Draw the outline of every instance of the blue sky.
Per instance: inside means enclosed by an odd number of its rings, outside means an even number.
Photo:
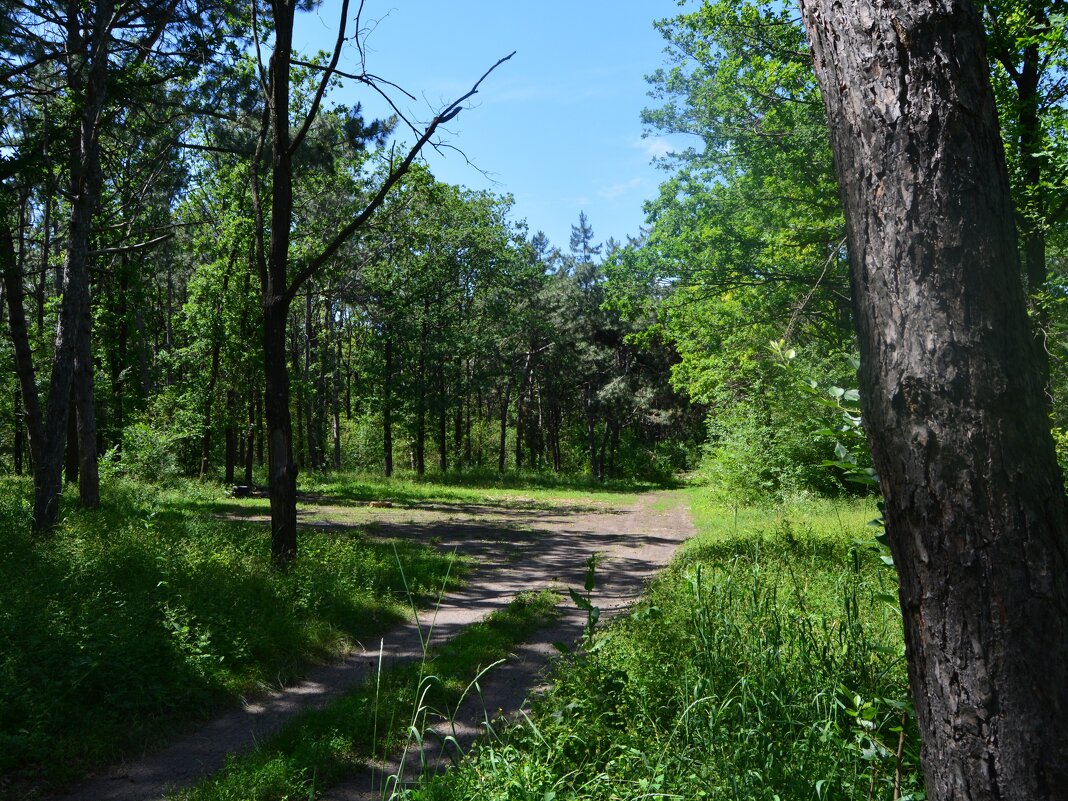
[[[367,40],[367,70],[397,83],[420,99],[413,103],[395,93],[405,111],[424,121],[437,109],[466,92],[490,64],[515,49],[516,55],[489,77],[463,113],[449,125],[445,140],[462,151],[474,168],[458,152],[430,153],[427,159],[438,179],[515,196],[514,218],[527,220],[531,231],[543,230],[554,244],[566,249],[571,226],[585,210],[599,241],[636,234],[644,219],[641,202],[653,196],[665,173],[649,164],[653,155],[662,154],[668,143],[659,137],[643,138],[639,112],[652,102],[644,76],[664,63],[664,41],[652,26],[654,20],[680,12],[675,0],[624,1],[538,0],[366,0],[364,24],[374,26]],[[318,11],[301,15],[295,45],[307,52],[332,47],[341,2],[327,0]],[[362,100],[366,111],[382,117],[388,109],[365,88],[338,94],[340,101]],[[342,68],[356,69],[356,52],[350,48],[342,58]]]

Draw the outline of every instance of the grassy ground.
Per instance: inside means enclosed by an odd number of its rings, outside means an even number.
[[[0,483],[0,652],[0,798],[22,798],[63,785],[96,765],[152,747],[248,693],[296,678],[309,661],[329,657],[354,641],[373,638],[408,614],[405,581],[417,597],[436,598],[444,587],[458,585],[463,571],[450,556],[422,545],[365,538],[358,530],[303,531],[298,565],[284,575],[270,569],[268,527],[219,519],[214,513],[226,503],[221,491],[191,482],[165,490],[118,479],[104,485],[102,509],[88,513],[65,507],[62,523],[51,538],[35,541],[29,530],[30,487],[27,481],[9,479]]]
[[[897,785],[903,798],[922,798],[917,739],[908,706],[899,617],[893,604],[896,578],[870,546],[874,508],[870,503],[807,502],[788,508],[738,510],[716,506],[704,489],[687,490],[699,531],[632,614],[607,627],[590,642],[586,652],[559,669],[554,686],[529,723],[515,727],[503,741],[478,748],[462,767],[412,794],[418,799],[438,801],[679,798],[692,799],[892,799]]]
[[[312,493],[323,493],[336,500],[359,502],[386,500],[402,505],[416,505],[426,503],[476,503],[507,507],[516,506],[569,504],[628,503],[640,493],[664,487],[647,482],[616,480],[599,482],[586,475],[570,476],[529,472],[486,473],[468,471],[442,474],[430,474],[420,477],[409,471],[398,471],[390,480],[376,474],[309,474],[301,476],[301,490]]]
[[[280,801],[293,798],[310,798],[365,765],[370,758],[387,758],[409,738],[423,735],[428,726],[448,718],[483,670],[506,656],[517,645],[552,618],[558,598],[548,591],[518,597],[508,607],[469,627],[420,664],[403,665],[380,673],[374,682],[360,686],[327,707],[302,714],[254,752],[231,760],[222,772],[176,797],[182,801]]]

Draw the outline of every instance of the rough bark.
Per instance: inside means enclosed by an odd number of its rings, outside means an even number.
[[[803,15],[828,113],[845,208],[861,358],[861,391],[865,423],[886,503],[886,525],[899,574],[910,678],[923,745],[923,763],[930,799],[1068,799],[1068,515],[1049,430],[1039,359],[1029,331],[1008,181],[989,81],[979,17],[969,4],[956,0],[920,4],[802,0]]]
[[[99,160],[99,125],[105,98],[109,37],[106,33],[114,6],[111,0],[104,0],[94,6],[93,30],[98,33],[98,40],[87,46],[81,32],[78,3],[69,3],[67,9],[68,85],[78,104],[78,128],[72,135],[70,158],[70,210],[67,251],[62,280],[63,295],[58,318],[46,414],[44,420],[40,467],[35,469],[34,529],[46,532],[54,527],[57,517],[69,415],[76,362],[82,365],[79,392],[84,415],[92,415],[91,398],[85,400],[86,393],[92,394],[90,344],[78,342],[80,336],[88,336],[90,308],[88,267],[90,226],[101,183]],[[93,469],[86,482],[95,481],[95,420],[85,420],[86,438],[91,430]],[[100,491],[87,483],[82,491],[82,497],[91,499]],[[87,65],[84,59],[87,47],[93,59]]]

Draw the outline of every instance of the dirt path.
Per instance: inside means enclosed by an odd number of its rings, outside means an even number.
[[[373,533],[385,537],[423,540],[474,558],[476,565],[465,588],[444,598],[435,610],[420,611],[419,621],[393,628],[383,639],[381,658],[385,664],[422,657],[422,637],[432,630],[431,646],[451,638],[464,627],[507,605],[521,591],[582,586],[588,555],[602,553],[595,602],[606,616],[633,603],[654,571],[668,561],[679,544],[694,532],[682,498],[668,493],[651,493],[626,506],[540,508],[533,504],[519,509],[459,504],[424,505],[414,508],[371,509],[322,503],[303,510],[303,525],[333,528],[371,525]],[[167,790],[186,787],[222,768],[227,754],[248,751],[299,711],[327,703],[370,675],[380,659],[378,642],[338,662],[313,668],[304,681],[226,714],[155,755],[114,768],[63,797],[63,801],[144,801],[162,798]],[[552,642],[574,642],[581,634],[586,616],[567,601],[558,620],[517,649],[515,658],[498,667],[482,684],[485,709],[509,713],[519,709],[553,651]],[[402,770],[396,761],[369,771],[326,796],[332,800],[380,798],[383,778]],[[471,743],[485,714],[481,702],[458,713],[455,733],[462,744]]]

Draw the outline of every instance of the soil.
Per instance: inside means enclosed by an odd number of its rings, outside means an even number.
[[[366,643],[335,663],[313,667],[303,681],[230,711],[159,752],[109,769],[63,796],[61,801],[147,801],[191,785],[222,768],[228,755],[248,751],[298,712],[327,703],[372,674],[379,662],[420,659],[426,639],[432,648],[511,601],[520,591],[582,588],[588,556],[600,553],[594,602],[605,618],[626,608],[635,601],[654,572],[669,561],[678,545],[694,532],[682,497],[668,493],[647,493],[626,505],[549,506],[512,498],[507,506],[438,503],[401,507],[342,506],[322,499],[301,509],[302,525],[340,530],[358,525],[382,537],[419,540],[472,558],[475,566],[464,589],[443,597],[433,610],[420,610],[418,620],[389,631],[380,643]],[[480,683],[482,693],[443,725],[464,750],[483,732],[486,722],[517,713],[540,684],[546,664],[556,652],[553,642],[577,643],[583,631],[587,614],[562,598],[559,617],[515,649],[513,657],[490,672]],[[415,779],[422,761],[437,770],[455,756],[438,751],[424,754],[410,751],[403,765],[400,757],[367,770],[323,796],[334,801],[381,798],[390,776]]]

